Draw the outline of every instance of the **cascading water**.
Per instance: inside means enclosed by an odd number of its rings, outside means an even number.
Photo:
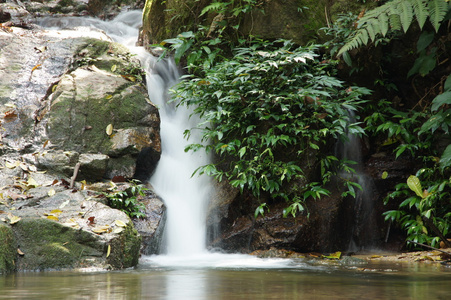
[[[337,156],[345,160],[353,161],[357,164],[351,166],[355,169],[355,174],[343,173],[339,175],[346,180],[350,180],[354,181],[360,185],[362,190],[356,189],[356,196],[355,200],[353,221],[351,226],[350,239],[347,251],[354,252],[365,250],[370,250],[373,244],[373,240],[375,225],[375,220],[373,194],[374,184],[372,179],[365,173],[363,161],[361,139],[358,135],[348,132],[346,141],[337,144]],[[351,124],[357,122],[354,111],[348,111]]]

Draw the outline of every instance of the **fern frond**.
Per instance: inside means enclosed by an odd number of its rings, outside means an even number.
[[[367,45],[370,39],[374,42],[378,34],[385,36],[389,29],[394,30],[401,30],[406,33],[415,18],[419,25],[420,29],[422,29],[428,17],[437,32],[447,13],[451,8],[451,2],[448,3],[449,0],[393,0],[369,11],[359,20],[358,29],[347,43],[338,51],[338,57],[344,52],[348,51],[363,45]]]
[[[417,21],[419,25],[420,29],[422,29],[429,15],[429,11],[425,3],[429,1],[421,0],[411,0],[412,4],[413,4],[413,8],[416,18]]]
[[[440,26],[441,21],[442,21],[447,13],[449,8],[449,4],[444,0],[431,0],[427,1],[427,6],[429,10],[430,16],[430,20],[433,26],[437,33]]]
[[[398,6],[399,14],[403,31],[406,33],[411,24],[413,19],[413,9],[411,1],[401,1],[401,2]]]

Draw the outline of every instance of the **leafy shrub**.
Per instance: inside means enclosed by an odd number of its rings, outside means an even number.
[[[323,151],[319,152],[320,147],[330,145],[330,141],[346,137],[347,132],[362,134],[364,130],[355,122],[350,122],[348,111],[356,111],[363,102],[361,96],[369,94],[369,90],[363,88],[346,86],[343,82],[334,77],[334,61],[318,61],[317,46],[297,47],[285,39],[272,42],[255,40],[244,47],[233,48],[233,58],[221,61],[204,70],[203,76],[185,75],[174,91],[174,100],[181,105],[194,106],[194,113],[201,116],[203,121],[195,128],[185,131],[188,137],[193,130],[201,130],[204,143],[197,143],[189,145],[186,150],[206,149],[217,154],[219,161],[201,167],[195,171],[213,176],[220,181],[224,178],[228,179],[232,186],[249,190],[258,198],[262,192],[267,192],[274,198],[280,197],[290,203],[284,215],[293,214],[304,209],[303,202],[309,197],[317,198],[329,192],[321,187],[330,177],[338,159]],[[308,165],[312,166],[321,159],[321,179],[317,182],[305,182],[302,166]],[[287,183],[294,180],[304,183],[300,186],[288,188]],[[263,212],[264,204],[256,210],[256,215]]]
[[[145,214],[142,212],[146,209],[143,203],[139,201],[139,197],[145,196],[144,191],[149,190],[146,188],[136,180],[131,180],[131,186],[124,190],[118,189],[116,185],[113,186],[113,190],[108,193],[104,193],[107,199],[107,203],[110,207],[118,209],[126,213],[129,217],[134,218],[144,218]]]

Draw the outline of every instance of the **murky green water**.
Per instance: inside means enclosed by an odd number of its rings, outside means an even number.
[[[402,266],[398,264],[385,265],[379,264],[355,267],[303,266],[299,268],[269,269],[162,268],[144,266],[134,270],[94,273],[60,272],[21,273],[0,277],[0,299],[168,299],[172,300],[185,299],[201,300],[206,299],[352,299],[450,299],[451,291],[451,268],[440,266],[424,266],[418,265]]]

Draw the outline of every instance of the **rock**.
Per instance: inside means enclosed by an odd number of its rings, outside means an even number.
[[[144,74],[137,60],[123,46],[116,44],[102,31],[89,31],[84,28],[56,31],[46,30],[34,25],[32,31],[21,25],[22,29],[14,26],[0,31],[0,240],[0,273],[14,271],[95,267],[106,269],[116,269],[132,267],[138,263],[141,245],[141,237],[130,218],[123,212],[105,205],[106,201],[102,194],[108,192],[112,185],[98,181],[116,176],[126,179],[134,177],[137,157],[143,157],[140,166],[149,165],[146,158],[151,158],[155,166],[160,154],[159,121],[158,109],[149,101],[144,83]],[[153,231],[160,232],[165,209],[161,204],[149,205],[146,214],[151,217],[146,229],[142,230],[146,237],[146,244],[152,244]],[[21,12],[22,6],[12,5],[12,26],[21,20],[28,22],[30,14]],[[93,185],[77,182],[70,188],[70,179],[78,162],[80,166],[77,180],[93,181]],[[43,5],[63,4],[62,1],[44,1]],[[57,27],[65,20],[51,19]],[[81,1],[69,1],[73,9]],[[26,6],[32,5],[30,1],[24,1]]]
[[[85,153],[80,155],[79,159],[80,167],[80,171],[77,177],[78,180],[99,181],[104,177],[107,168],[109,157],[103,154],[97,154]]]
[[[11,228],[4,224],[0,223],[0,242],[1,240],[0,247],[0,275],[12,272],[16,269],[15,262],[17,256],[16,247],[17,244],[12,231]]]
[[[166,220],[166,208],[161,200],[157,196],[152,193],[148,193],[147,197],[142,200],[146,208],[145,212],[146,218],[134,219],[133,222],[137,231],[142,237],[141,253],[145,255],[158,254],[160,253],[160,248],[163,236],[164,227]]]
[[[309,217],[304,213],[299,213],[294,217],[290,216],[283,218],[283,210],[286,206],[285,202],[268,203],[268,209],[263,216],[254,219],[254,210],[259,205],[258,201],[246,193],[241,194],[231,193],[236,196],[231,202],[226,196],[225,205],[215,212],[225,211],[225,215],[219,214],[215,219],[210,217],[209,221],[216,220],[209,223],[210,241],[210,247],[222,249],[229,252],[238,252],[249,253],[256,250],[263,250],[272,248],[292,250],[298,252],[329,252],[347,248],[349,241],[349,234],[352,224],[347,216],[353,211],[353,200],[340,198],[341,192],[335,191],[331,196],[323,197],[314,201],[308,201],[306,205],[309,212]],[[214,229],[213,225],[217,226],[216,235],[211,234]],[[215,211],[214,207],[211,212]]]

